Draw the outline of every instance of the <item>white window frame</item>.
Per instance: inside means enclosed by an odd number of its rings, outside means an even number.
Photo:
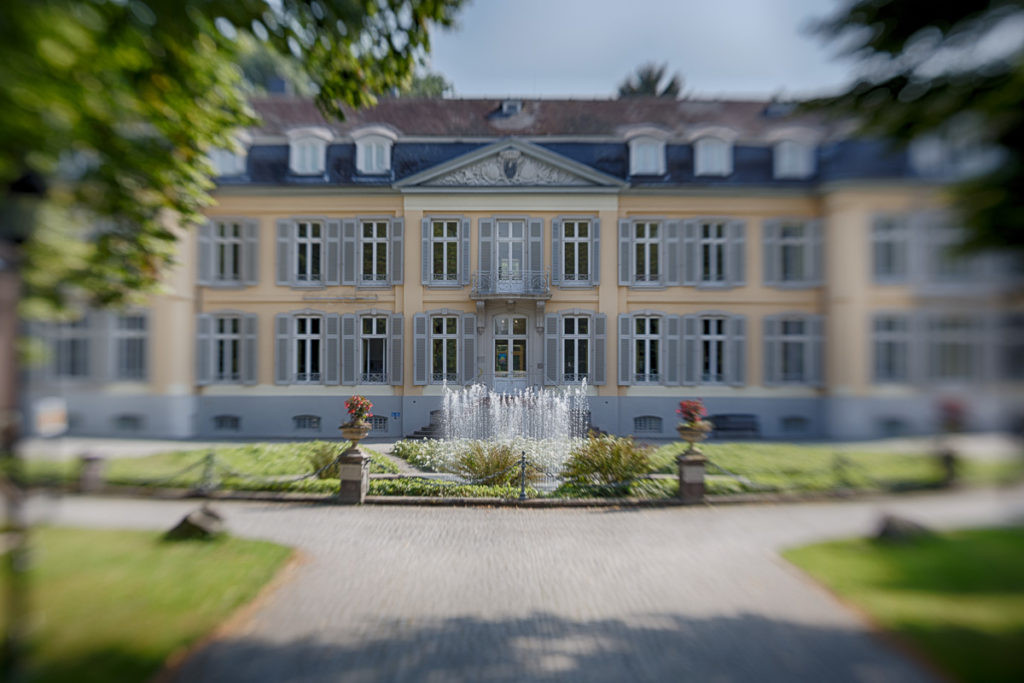
[[[909,253],[910,231],[909,218],[905,215],[880,215],[874,217],[871,229],[872,279],[876,284],[894,284],[907,282],[909,275]],[[882,268],[883,264],[889,265],[890,269]]]
[[[243,263],[245,246],[244,229],[244,223],[239,220],[214,220],[213,225],[213,235],[211,239],[212,256],[214,265],[213,269],[214,282],[220,284],[241,284],[243,277]]]
[[[388,315],[364,315],[359,318],[360,332],[360,363],[359,367],[361,384],[386,384],[388,380],[388,336],[389,332]],[[378,340],[382,341],[381,352],[381,372],[369,372],[369,346],[372,340]]]
[[[323,283],[325,267],[324,260],[326,252],[326,225],[323,221],[315,220],[296,220],[293,224],[293,233],[294,247],[292,268],[295,280],[299,285],[319,285]],[[305,272],[301,272],[300,264],[305,255]],[[319,231],[319,236],[312,236],[314,226]],[[313,266],[314,262],[318,264],[315,273]],[[301,234],[305,228],[307,235]],[[313,258],[316,253],[317,259]]]
[[[585,380],[589,383],[592,378],[591,366],[593,321],[590,315],[572,314],[567,314],[560,319],[561,371],[560,376],[563,383],[568,384],[578,384]],[[567,362],[571,359],[574,372],[567,372]],[[586,372],[580,372],[580,362],[581,358],[586,366]],[[581,322],[585,323],[586,329],[581,332]],[[568,329],[571,320],[571,331]]]
[[[323,315],[296,315],[291,318],[293,330],[291,341],[293,352],[292,378],[295,384],[322,384],[325,372],[323,366],[325,321]],[[303,326],[302,322],[306,323],[304,331],[300,331]],[[302,360],[304,356],[306,362],[302,368]],[[316,332],[312,331],[315,321]],[[300,354],[300,348],[305,352]]]
[[[561,282],[578,283],[590,282],[592,278],[593,267],[591,246],[593,238],[593,224],[591,220],[585,219],[563,219],[558,226],[561,233],[561,258],[562,262],[559,267],[563,270],[559,274]],[[580,253],[585,253],[587,265],[586,272],[580,272]],[[568,260],[571,252],[573,256],[573,273],[568,272]],[[579,236],[581,226],[586,228],[586,236]],[[573,232],[572,236],[568,235],[570,225]]]
[[[876,384],[905,384],[910,381],[911,321],[907,314],[895,313],[880,313],[872,317],[872,381]]]
[[[662,369],[663,357],[662,349],[660,344],[663,321],[661,316],[634,315],[632,319],[633,345],[633,383],[638,384],[659,384],[664,373]],[[656,360],[652,362],[652,349]],[[643,367],[639,367],[642,361]]]
[[[700,357],[699,378],[699,384],[722,385],[729,384],[726,375],[726,359],[729,351],[728,318],[724,316],[699,316],[698,321],[698,340]]]
[[[93,361],[92,354],[92,325],[89,315],[76,320],[56,324],[51,327],[51,340],[53,352],[52,373],[55,379],[75,381],[88,379],[91,375]]]
[[[661,221],[634,221],[632,225],[633,239],[633,247],[631,251],[632,260],[631,269],[634,284],[644,285],[659,284],[663,275],[663,260],[661,250],[664,226]],[[651,252],[656,255],[657,269],[652,274],[651,269]],[[638,264],[640,254],[644,255],[644,272],[641,274]],[[651,235],[651,227],[655,228],[655,235]]]
[[[927,343],[928,363],[928,380],[933,383],[963,383],[977,380],[980,373],[979,358],[981,326],[976,318],[967,314],[937,314],[928,317]],[[951,356],[962,356],[954,360],[964,365],[963,373],[946,372],[945,368],[938,367],[949,360]]]
[[[381,135],[369,135],[356,140],[356,165],[358,173],[364,175],[384,175],[391,171],[392,146],[393,141]]]
[[[773,150],[773,176],[777,179],[803,179],[812,176],[815,170],[814,145],[807,142],[789,139],[785,139],[775,143]]]
[[[433,314],[428,316],[428,336],[430,366],[429,371],[429,383],[436,384],[446,382],[457,382],[459,377],[460,345],[460,315]],[[442,353],[441,357],[442,365],[439,372],[434,363],[435,359],[434,349],[436,340],[442,343]],[[455,346],[454,367],[450,368],[447,364],[449,343]],[[439,320],[443,320],[441,332],[435,331],[435,322]],[[452,322],[453,331],[448,330],[448,322]]]
[[[663,175],[666,169],[665,156],[665,141],[649,136],[638,136],[629,140],[630,175]]]
[[[728,220],[701,220],[698,225],[698,259],[700,266],[700,272],[698,282],[700,286],[727,286],[729,282],[728,261],[728,254],[727,250],[729,245]],[[710,234],[713,230],[717,234]]]
[[[212,350],[213,354],[212,365],[212,381],[216,383],[239,383],[243,380],[241,375],[242,361],[242,317],[237,315],[218,315],[212,317]]]
[[[147,314],[141,312],[120,314],[115,317],[112,332],[115,357],[114,370],[114,376],[117,381],[140,382],[146,381],[148,376],[148,331],[149,323]],[[129,349],[133,346],[137,347],[136,357],[137,367],[131,361]],[[141,321],[141,325],[137,327],[131,327],[129,321]]]
[[[430,283],[457,283],[460,278],[459,269],[462,256],[460,252],[460,244],[461,240],[460,229],[461,220],[450,218],[438,218],[430,220],[430,260],[431,266]],[[442,272],[437,272],[435,257],[440,246],[441,254],[441,264]],[[454,272],[449,272],[448,266],[450,257],[454,254]],[[440,226],[442,235],[437,235],[437,231]]]
[[[286,133],[289,143],[289,169],[292,174],[302,176],[322,175],[326,169],[326,152],[328,144],[332,141],[333,135],[330,130],[320,127],[294,129]]]
[[[364,285],[376,286],[387,285],[389,281],[390,260],[389,253],[389,242],[391,234],[390,221],[385,219],[364,219],[360,221],[359,246],[360,251],[359,262],[359,282]],[[379,256],[383,253],[383,272],[379,272]],[[379,234],[383,227],[383,237]],[[369,227],[370,235],[366,234]]]
[[[243,175],[246,171],[246,157],[245,153],[237,153],[231,150],[222,148],[214,148],[208,153],[209,160],[215,171],[215,177],[233,177]]]
[[[698,138],[694,143],[694,176],[729,176],[733,171],[732,148],[731,142],[720,137],[712,136]]]
[[[814,255],[812,247],[812,231],[808,221],[784,220],[779,223],[778,228],[776,249],[778,280],[780,284],[785,285],[803,284],[811,281],[813,277],[812,268]],[[800,272],[795,275],[787,272],[787,251],[792,251],[799,254],[800,264]],[[799,229],[799,235],[787,235],[787,230]]]
[[[811,378],[811,345],[813,341],[810,328],[810,321],[800,317],[783,317],[779,319],[778,338],[778,370],[780,384],[807,384]],[[791,370],[787,374],[787,349],[799,346],[800,370],[799,376],[795,376]],[[792,324],[800,324],[803,329],[798,332],[786,332],[786,326]]]

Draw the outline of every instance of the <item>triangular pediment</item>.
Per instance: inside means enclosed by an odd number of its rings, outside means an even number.
[[[429,189],[458,188],[529,188],[534,187],[557,188],[616,188],[625,185],[623,181],[537,145],[517,139],[510,139],[497,142],[416,174],[396,183],[396,187]]]

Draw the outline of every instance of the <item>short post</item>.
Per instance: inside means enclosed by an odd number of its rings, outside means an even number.
[[[197,492],[202,495],[206,495],[213,491],[216,487],[215,472],[215,453],[211,450],[204,458],[203,469],[200,482],[197,488]]]
[[[519,500],[527,500],[526,491],[526,455],[525,450],[521,451],[520,470],[520,491]]]
[[[79,474],[77,490],[81,493],[95,493],[101,491],[104,484],[104,472],[106,463],[103,457],[91,452],[86,452],[79,457]]]
[[[951,448],[944,448],[937,453],[937,457],[942,472],[941,487],[946,488],[954,486],[957,480],[958,458],[955,451]]]
[[[352,445],[338,456],[339,472],[340,483],[339,488],[338,502],[342,504],[362,504],[368,492],[370,458],[360,450],[358,440],[352,440]]]
[[[705,474],[707,459],[702,453],[694,448],[691,443],[691,449],[677,457],[677,461],[679,476],[679,486],[678,497],[685,504],[697,504],[705,502]]]

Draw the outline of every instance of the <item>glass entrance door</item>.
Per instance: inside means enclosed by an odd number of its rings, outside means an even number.
[[[497,316],[494,320],[494,338],[493,345],[494,389],[500,392],[510,392],[527,387],[527,318],[523,316]]]
[[[497,292],[522,292],[524,283],[525,221],[503,220],[498,220],[496,245],[497,251],[498,277]]]

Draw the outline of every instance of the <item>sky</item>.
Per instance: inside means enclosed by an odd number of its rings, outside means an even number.
[[[836,58],[837,48],[808,33],[808,23],[833,12],[839,0],[472,0],[459,12],[457,28],[437,31],[433,34],[430,67],[454,83],[456,96],[615,97],[619,83],[644,62],[668,63],[669,73],[678,72],[684,80],[684,94],[697,97],[758,97],[809,95],[836,90],[852,77],[853,62]]]

